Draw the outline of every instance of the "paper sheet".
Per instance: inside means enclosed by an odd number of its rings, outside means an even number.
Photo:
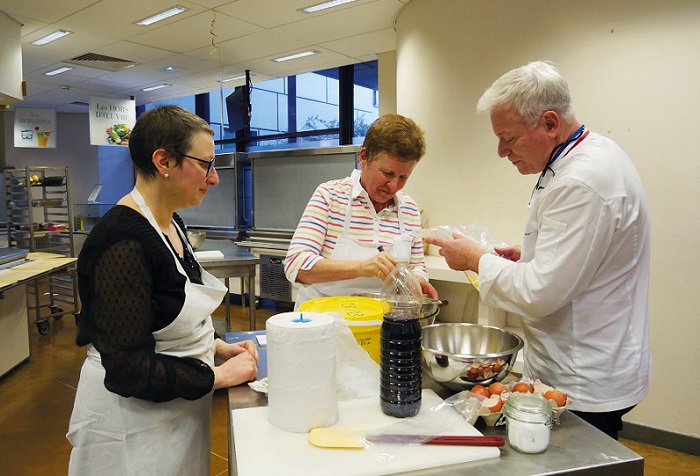
[[[214,250],[210,251],[195,251],[195,255],[198,260],[203,261],[219,259],[222,259],[224,256],[222,252],[218,250]]]
[[[290,475],[321,476],[341,474],[345,476],[357,475],[366,476],[395,473],[462,463],[478,460],[499,457],[501,449],[494,447],[437,446],[431,445],[412,446],[401,449],[388,461],[379,461],[376,452],[369,450],[318,448],[309,443],[308,435],[286,432],[275,427],[268,421],[267,406],[233,410],[231,416],[235,441],[236,463],[239,476],[271,474],[278,476]],[[397,419],[384,415],[380,408],[378,398],[369,398],[339,402],[340,420],[334,427],[366,429],[395,423]],[[459,415],[455,424],[459,426],[450,434],[473,435],[482,434]],[[436,405],[442,401],[432,390],[423,390],[423,411]]]

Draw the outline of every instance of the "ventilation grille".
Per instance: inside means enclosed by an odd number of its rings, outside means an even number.
[[[291,284],[287,279],[284,273],[283,257],[279,257],[260,254],[260,297],[285,302],[292,302],[291,288]]]
[[[137,64],[135,62],[128,60],[95,53],[87,53],[65,61],[67,63],[111,71],[117,71],[132,67]]]

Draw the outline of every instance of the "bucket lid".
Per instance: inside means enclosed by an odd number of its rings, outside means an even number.
[[[302,303],[299,308],[300,311],[334,313],[340,313],[348,321],[354,321],[358,323],[365,321],[381,321],[383,319],[384,311],[382,303],[376,299],[357,296],[332,296],[330,297],[317,298]],[[376,323],[372,322],[373,326]]]

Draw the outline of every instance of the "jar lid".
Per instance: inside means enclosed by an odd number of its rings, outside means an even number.
[[[547,423],[551,421],[552,415],[552,407],[548,400],[541,395],[525,393],[513,393],[507,398],[504,410],[506,417],[511,417],[522,421]]]

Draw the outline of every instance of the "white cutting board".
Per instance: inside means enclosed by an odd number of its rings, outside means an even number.
[[[383,450],[390,448],[392,458],[385,462],[377,449],[335,449],[314,447],[308,440],[308,434],[293,433],[278,429],[269,422],[267,406],[234,410],[231,413],[237,463],[238,476],[259,475],[317,475],[322,476],[381,475],[461,463],[500,456],[500,449],[496,447],[445,446],[429,445],[411,446],[403,445],[382,445]],[[339,421],[334,427],[366,429],[396,423],[398,419],[384,415],[380,408],[378,396],[356,400],[339,402]],[[465,436],[482,434],[455,412],[455,428],[448,433]],[[433,391],[424,389],[421,414],[443,401]]]

